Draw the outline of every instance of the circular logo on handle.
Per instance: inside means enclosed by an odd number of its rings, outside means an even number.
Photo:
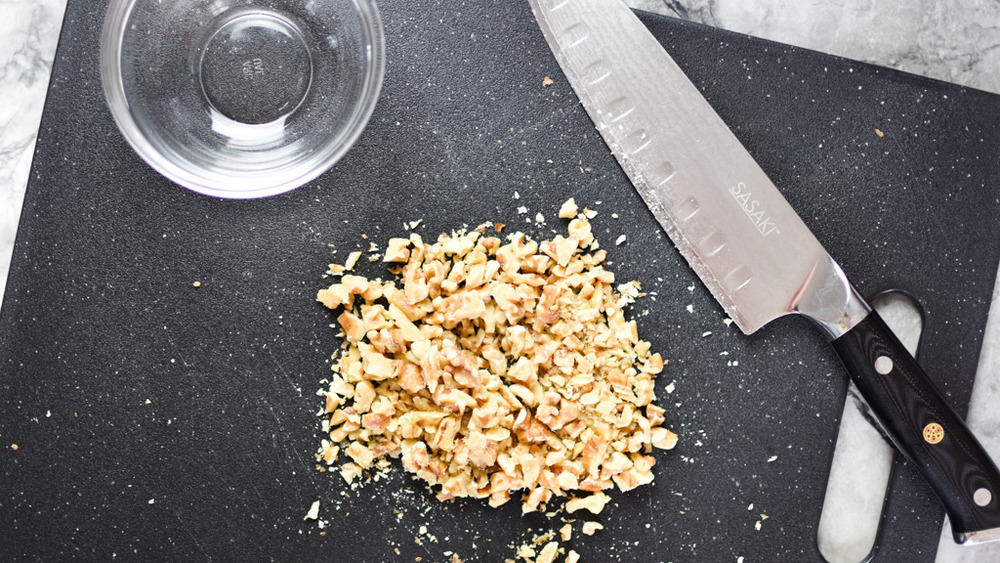
[[[937,423],[933,422],[926,425],[923,430],[923,437],[926,442],[933,445],[941,442],[944,438],[945,432],[942,426]]]

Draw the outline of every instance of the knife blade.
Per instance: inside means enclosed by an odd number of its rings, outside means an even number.
[[[529,0],[539,26],[564,74],[629,179],[674,244],[735,323],[748,335],[773,319],[790,314],[806,315],[828,337],[851,377],[895,446],[914,464],[945,506],[956,543],[971,544],[1000,540],[1000,473],[993,461],[908,352],[849,282],[846,275],[715,111],[633,12],[619,0]]]

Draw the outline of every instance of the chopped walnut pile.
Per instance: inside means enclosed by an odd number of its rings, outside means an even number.
[[[523,490],[523,512],[537,511],[554,496],[573,496],[566,509],[599,513],[610,498],[601,491],[617,486],[624,491],[653,481],[651,448],[672,449],[678,436],[663,427],[664,409],[654,405],[654,379],[666,362],[638,337],[635,321],[625,319],[622,307],[631,300],[614,292],[615,275],[603,267],[605,251],[599,250],[588,221],[573,205],[565,205],[559,214],[569,217],[568,234],[538,243],[517,232],[502,239],[485,234],[488,227],[442,236],[428,245],[418,234],[388,240],[383,257],[398,280],[382,282],[346,273],[350,268],[332,265],[329,273],[341,276],[340,281],[318,292],[318,301],[340,313],[337,318],[345,343],[335,360],[323,412],[325,439],[316,459],[332,466],[343,453],[350,459],[339,470],[348,483],[385,455],[401,456],[403,467],[439,489],[439,500],[461,497],[488,498],[492,507],[507,503],[512,491]]]

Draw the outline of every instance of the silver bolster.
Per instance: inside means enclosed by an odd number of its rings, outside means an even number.
[[[789,312],[801,314],[810,318],[820,326],[830,340],[835,340],[850,330],[865,318],[871,311],[870,307],[850,283],[840,266],[828,255],[826,259],[816,263],[790,304]]]
[[[1000,528],[994,528],[967,533],[955,541],[963,545],[978,545],[989,542],[1000,541]]]

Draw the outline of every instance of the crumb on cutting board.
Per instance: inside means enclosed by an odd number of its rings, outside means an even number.
[[[317,520],[319,512],[320,504],[320,499],[313,502],[303,520]]]

